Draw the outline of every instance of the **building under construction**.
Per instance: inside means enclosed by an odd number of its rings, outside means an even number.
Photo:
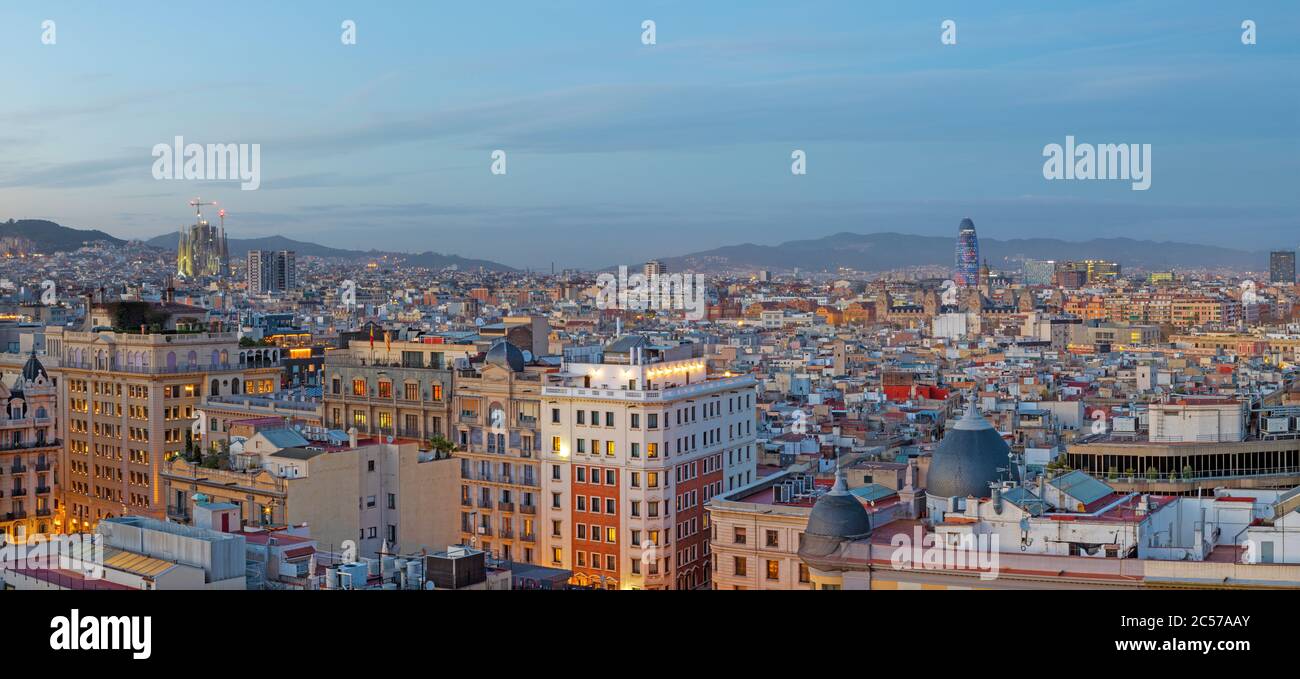
[[[192,279],[200,277],[226,277],[229,272],[228,247],[224,228],[224,209],[218,212],[221,222],[220,226],[212,226],[203,217],[201,213],[202,206],[216,204],[195,199],[188,204],[196,208],[196,222],[192,225],[181,228],[178,242],[177,265],[177,274],[184,279]]]

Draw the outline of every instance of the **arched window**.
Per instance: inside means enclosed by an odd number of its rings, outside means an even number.
[[[219,396],[219,380],[213,379],[210,384],[210,396]]]
[[[177,358],[175,352],[169,351],[167,355],[166,366],[168,370],[174,370],[177,366]]]
[[[236,395],[240,393],[240,380],[236,378],[231,381],[231,394],[236,394]]]

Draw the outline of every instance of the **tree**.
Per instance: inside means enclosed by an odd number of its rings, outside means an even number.
[[[456,445],[451,441],[440,435],[434,435],[428,442],[430,449],[436,452],[439,458],[449,457],[451,453],[457,450]]]

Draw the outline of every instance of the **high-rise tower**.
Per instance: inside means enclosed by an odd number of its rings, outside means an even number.
[[[979,282],[980,259],[978,242],[974,225],[972,219],[964,218],[960,224],[955,253],[955,267],[953,277],[954,282],[962,286],[976,286]]]

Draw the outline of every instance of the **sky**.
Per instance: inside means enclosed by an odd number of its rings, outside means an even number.
[[[266,1],[86,3],[54,1],[0,6],[0,218],[40,218],[129,238],[150,238],[190,223],[192,197],[220,202],[230,238],[280,235],[337,247],[453,253],[523,267],[599,268],[748,242],[772,244],[848,231],[954,235],[961,217],[973,217],[982,238],[1052,237],[1073,240],[1117,236],[1214,244],[1254,250],[1300,246],[1296,177],[1300,172],[1300,2],[1274,2],[790,2],[738,1],[594,2]],[[1151,144],[1151,187],[1135,192],[1128,181],[1048,181],[1043,177],[1044,147],[1071,135],[1082,143]],[[154,179],[152,148],[179,135],[188,142],[260,145],[261,186],[244,192],[237,182]],[[1242,45],[1242,21],[1255,21],[1257,44]],[[941,44],[943,21],[956,22],[956,44]],[[806,175],[790,172],[795,149],[806,153]],[[492,174],[492,152],[506,152],[506,174]],[[356,43],[342,44],[343,21],[355,21]],[[645,20],[655,21],[655,45],[642,44]],[[54,44],[42,44],[45,20],[54,21]]]

